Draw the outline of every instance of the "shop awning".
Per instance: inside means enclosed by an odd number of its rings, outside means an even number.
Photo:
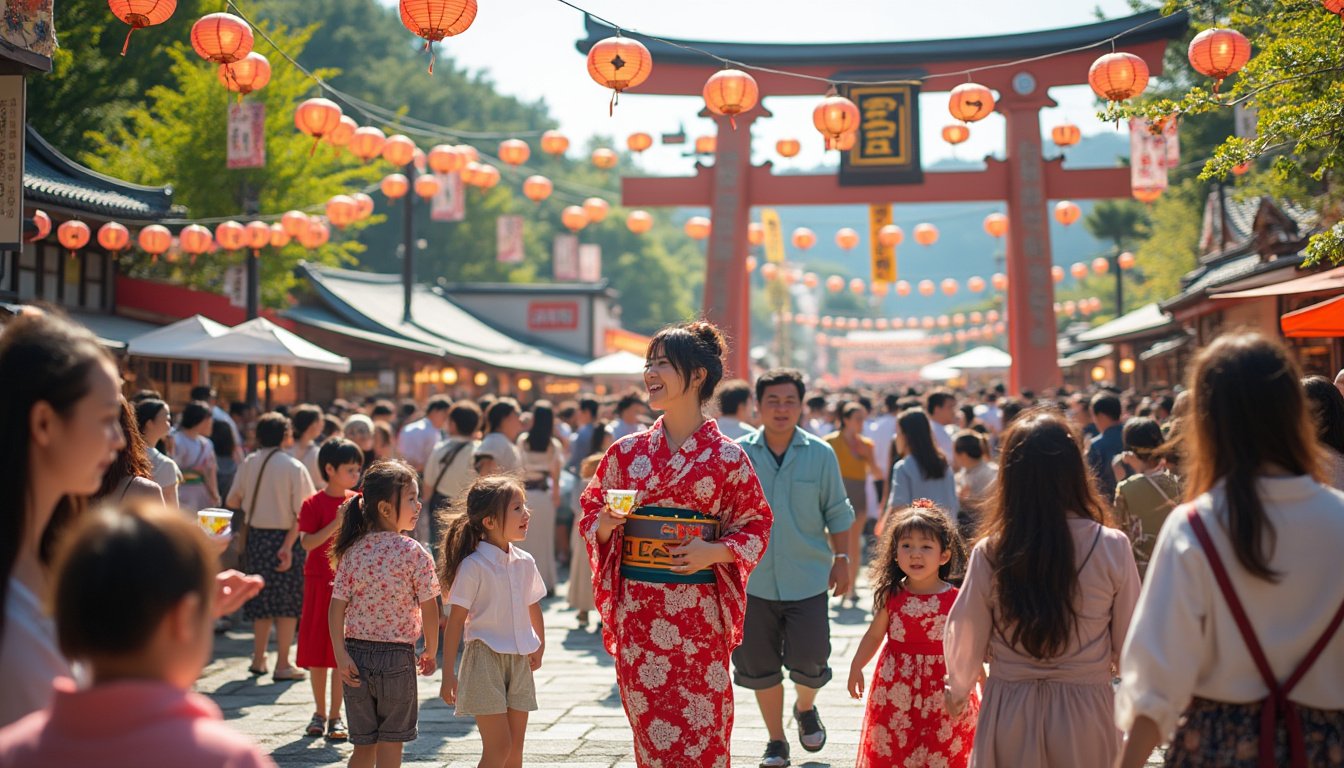
[[[1072,353],[1066,357],[1059,360],[1058,363],[1061,368],[1066,368],[1071,367],[1080,363],[1089,362],[1105,358],[1113,353],[1114,349],[1112,345],[1108,344],[1101,344]]]
[[[184,359],[179,353],[185,348],[204,340],[221,336],[229,331],[228,327],[198,314],[134,337],[127,341],[127,350],[129,354],[142,357],[156,357]],[[207,359],[197,357],[187,359]]]
[[[596,359],[582,366],[582,372],[583,376],[604,377],[638,378],[642,377],[646,362],[645,357],[622,350]]]
[[[995,347],[982,345],[945,359],[935,365],[960,371],[975,371],[1008,370],[1012,364],[1012,357],[1006,352]]]
[[[1326,301],[1284,314],[1281,318],[1280,325],[1285,336],[1292,338],[1330,338],[1344,336],[1344,296],[1338,296]]]
[[[946,381],[960,377],[962,372],[958,369],[947,367],[940,362],[927,365],[920,368],[919,373],[919,378],[928,381]]]
[[[1211,294],[1212,299],[1233,299],[1278,296],[1333,291],[1344,291],[1344,266],[1299,277],[1281,282],[1243,290]]]
[[[1165,313],[1158,304],[1152,303],[1129,312],[1078,335],[1078,342],[1090,343],[1119,341],[1138,336],[1155,335],[1176,324],[1174,319]]]
[[[1145,361],[1156,359],[1173,352],[1188,344],[1194,338],[1185,332],[1180,335],[1159,341],[1140,354],[1139,359]]]
[[[326,350],[263,318],[259,317],[241,324],[218,336],[201,340],[178,351],[173,357],[221,362],[265,365],[284,365],[345,373],[351,370],[349,359]]]

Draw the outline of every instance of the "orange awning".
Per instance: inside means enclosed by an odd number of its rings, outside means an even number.
[[[1233,299],[1290,295],[1337,290],[1344,291],[1344,267],[1338,267],[1326,271],[1318,272],[1293,279],[1245,290],[1210,294],[1211,299]]]
[[[1286,338],[1327,338],[1344,336],[1344,296],[1338,296],[1326,301],[1284,314],[1281,318],[1281,328]]]

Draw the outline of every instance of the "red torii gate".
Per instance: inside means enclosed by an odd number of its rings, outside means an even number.
[[[926,173],[922,183],[842,186],[837,175],[773,175],[771,162],[752,166],[750,128],[755,119],[771,116],[762,104],[737,118],[736,131],[720,116],[714,165],[698,165],[691,177],[627,177],[622,180],[622,204],[629,206],[710,206],[714,227],[709,241],[703,312],[726,332],[732,343],[731,369],[740,376],[749,371],[749,316],[746,268],[748,226],[751,206],[1005,201],[1010,224],[1007,239],[1009,350],[1014,360],[1009,383],[1014,393],[1059,385],[1047,201],[1054,199],[1125,198],[1131,194],[1128,168],[1063,170],[1061,157],[1043,158],[1039,110],[1056,105],[1046,91],[1052,87],[1086,83],[1089,65],[1107,49],[1095,47],[1026,63],[976,72],[973,79],[1001,94],[996,108],[1006,119],[1007,161],[990,160],[983,171]],[[783,69],[827,79],[875,81],[919,77],[934,90],[949,90],[967,79],[960,71],[1095,45],[1118,35],[1116,48],[1142,57],[1154,75],[1160,74],[1167,40],[1182,36],[1189,22],[1183,13],[1165,17],[1153,12],[1076,27],[1021,34],[907,42],[836,44],[756,44],[672,40],[747,65]],[[621,32],[646,44],[655,59],[652,74],[636,91],[641,94],[700,96],[705,80],[722,66],[706,55],[633,33]],[[753,70],[763,96],[824,96],[822,82]],[[616,34],[616,30],[587,16],[588,37],[576,43],[584,54],[599,40]],[[802,138],[814,133],[809,124],[798,128]]]

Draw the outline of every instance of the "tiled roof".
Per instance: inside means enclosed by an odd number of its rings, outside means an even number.
[[[69,159],[53,147],[29,125],[26,136],[26,156],[23,180],[25,198],[33,203],[52,205],[75,212],[104,217],[140,221],[152,221],[165,218],[174,213],[171,196],[171,187],[151,187],[132,184],[100,174]]]
[[[1143,306],[1124,315],[1106,322],[1079,335],[1076,340],[1083,343],[1095,343],[1124,340],[1131,336],[1148,335],[1162,331],[1174,324],[1174,320],[1163,312],[1156,302]]]

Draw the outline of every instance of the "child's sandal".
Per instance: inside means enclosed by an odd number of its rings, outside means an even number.
[[[331,719],[327,723],[326,739],[334,741],[343,741],[348,739],[348,733],[346,727],[340,717]]]
[[[310,721],[305,730],[305,734],[310,737],[319,737],[323,735],[324,730],[325,718],[319,714],[315,714]]]

